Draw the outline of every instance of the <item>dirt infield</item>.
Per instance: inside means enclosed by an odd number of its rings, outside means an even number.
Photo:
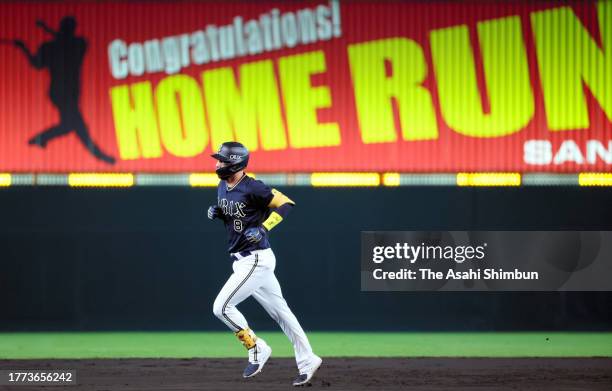
[[[457,358],[326,358],[310,389],[343,390],[442,390],[450,389],[507,390],[612,390],[612,358],[563,358],[541,359]],[[145,390],[289,390],[294,388],[289,384],[295,375],[295,364],[292,359],[271,359],[262,373],[253,379],[241,379],[241,373],[246,360],[232,359],[115,359],[85,360],[0,360],[0,369],[76,369],[78,385],[69,387],[51,386],[39,387],[19,386],[0,386],[0,389],[24,391],[44,389],[53,390]]]

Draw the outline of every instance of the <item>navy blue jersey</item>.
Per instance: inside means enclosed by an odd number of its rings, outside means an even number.
[[[259,243],[250,243],[243,234],[246,229],[260,226],[270,214],[269,205],[274,196],[271,188],[266,185],[262,182],[254,179],[245,174],[234,187],[228,187],[226,181],[221,180],[218,186],[218,205],[222,210],[222,216],[228,235],[228,251],[232,253],[250,250],[256,250],[270,248],[267,231]]]

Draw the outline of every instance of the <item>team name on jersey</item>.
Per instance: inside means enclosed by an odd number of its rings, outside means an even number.
[[[223,214],[233,217],[245,217],[246,213],[244,212],[244,208],[246,208],[246,204],[243,202],[233,201],[229,201],[224,198],[218,200],[218,205],[223,209]]]

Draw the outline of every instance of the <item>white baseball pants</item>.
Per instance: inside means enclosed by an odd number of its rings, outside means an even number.
[[[222,288],[215,300],[213,306],[213,313],[229,327],[234,332],[250,327],[243,314],[235,307],[240,303],[252,295],[266,311],[279,325],[282,330],[293,344],[297,366],[300,371],[311,363],[314,356],[311,346],[305,333],[297,319],[288,306],[282,295],[281,287],[274,273],[276,262],[275,255],[271,249],[253,251],[250,255],[233,262],[233,273]]]

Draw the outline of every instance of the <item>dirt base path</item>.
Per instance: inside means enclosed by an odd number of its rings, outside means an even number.
[[[492,390],[612,390],[612,358],[554,358],[550,359],[444,358],[326,358],[309,389],[338,390]],[[48,371],[52,369],[76,369],[78,385],[66,387],[58,386],[0,386],[1,390],[85,390],[228,390],[269,391],[294,389],[290,382],[296,374],[295,361],[284,358],[272,358],[260,375],[251,379],[244,379],[240,376],[247,360],[239,359],[136,359],[62,360],[0,360],[0,369],[35,369]]]

